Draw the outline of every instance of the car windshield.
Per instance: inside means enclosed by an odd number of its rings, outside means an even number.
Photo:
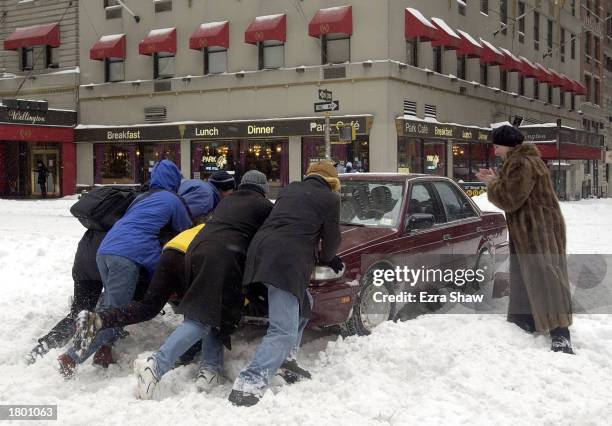
[[[404,184],[400,182],[368,181],[361,180],[341,180],[341,198],[340,223],[347,225],[353,225],[394,228],[398,226],[402,198],[404,191]]]

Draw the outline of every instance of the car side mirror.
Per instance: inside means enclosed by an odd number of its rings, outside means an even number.
[[[408,216],[406,226],[406,231],[429,228],[433,226],[435,222],[435,218],[433,214],[425,213],[415,213]]]

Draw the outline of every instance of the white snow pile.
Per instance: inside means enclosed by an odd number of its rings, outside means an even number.
[[[249,327],[239,331],[234,340],[234,349],[226,354],[226,374],[231,380],[208,395],[197,392],[194,383],[197,364],[175,369],[162,379],[162,397],[156,401],[137,401],[131,363],[157,349],[182,318],[170,313],[143,324],[127,327],[131,335],[115,344],[114,353],[118,363],[105,370],[85,362],[75,380],[66,381],[55,371],[55,360],[62,351],[54,350],[34,365],[26,366],[24,356],[42,335],[67,313],[72,289],[71,268],[76,245],[84,230],[68,211],[74,199],[34,201],[0,201],[0,263],[2,296],[0,300],[0,404],[57,404],[60,424],[233,424],[237,425],[266,424],[356,424],[608,424],[612,411],[609,394],[612,387],[612,316],[577,314],[571,330],[577,356],[550,353],[548,336],[530,335],[505,322],[504,315],[425,315],[407,322],[382,324],[371,336],[342,339],[330,333],[307,332],[299,362],[313,373],[313,380],[291,386],[276,383],[255,408],[234,408],[227,400],[232,380],[251,357],[264,329]],[[562,203],[567,224],[570,253],[611,253],[612,200],[604,199]],[[483,209],[490,209],[485,195],[475,199]]]

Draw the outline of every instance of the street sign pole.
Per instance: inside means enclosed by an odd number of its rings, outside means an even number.
[[[560,200],[561,196],[561,140],[560,138],[561,134],[560,129],[561,131],[561,119],[557,119],[557,130],[556,134],[557,138],[557,149],[558,153],[557,157],[558,161],[557,172],[557,196]]]
[[[325,117],[325,128],[324,132],[325,136],[325,156],[327,160],[331,160],[331,151],[330,130],[330,117],[331,113],[327,111],[324,113]]]

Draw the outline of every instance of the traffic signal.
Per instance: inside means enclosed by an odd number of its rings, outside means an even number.
[[[350,124],[345,124],[339,128],[339,140],[343,142],[351,142],[356,139],[356,130],[354,126]]]

